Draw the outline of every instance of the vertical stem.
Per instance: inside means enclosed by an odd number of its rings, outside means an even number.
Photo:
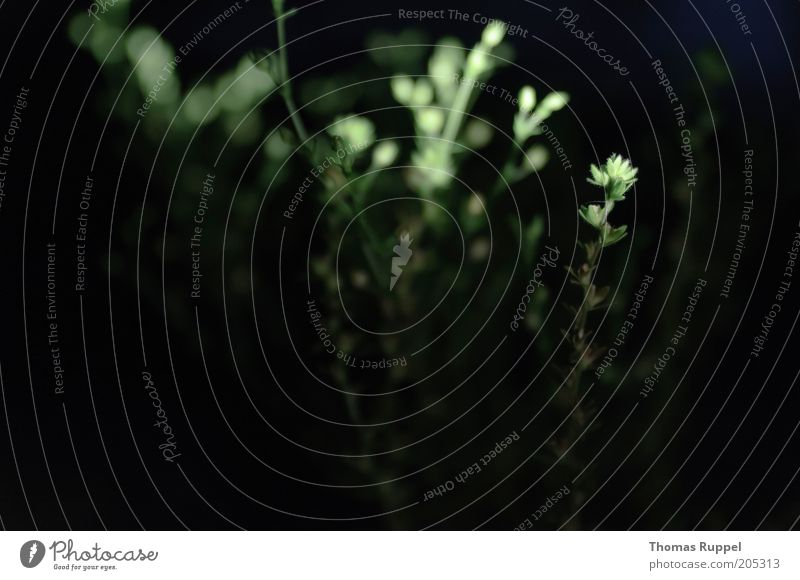
[[[580,268],[578,274],[582,291],[582,301],[577,313],[573,331],[573,355],[575,359],[575,368],[569,377],[568,384],[574,393],[572,401],[577,402],[581,376],[584,370],[582,361],[584,353],[587,347],[587,326],[591,294],[593,289],[592,276],[596,266],[603,240],[601,235],[597,242],[596,248],[587,244],[587,260]]]
[[[273,6],[277,21],[278,38],[279,48],[279,63],[281,80],[282,84],[281,89],[281,95],[289,111],[292,122],[299,138],[304,142],[309,138],[305,128],[294,101],[291,85],[288,72],[288,57],[286,47],[286,38],[285,23],[288,13],[284,13],[283,8],[283,0],[273,0]]]
[[[382,248],[382,244],[374,230],[364,217],[358,220],[359,227],[363,232],[367,239],[368,244],[361,246],[367,260],[368,264],[378,286],[382,286],[382,281],[384,277],[378,264],[376,254],[380,252]],[[345,210],[347,217],[351,218],[355,216],[358,206],[356,193],[349,190],[346,176],[336,167],[329,168],[325,175],[328,181],[327,187],[331,191],[339,190],[343,193],[349,193],[353,201],[354,208],[350,206],[345,199],[340,199],[339,203]]]
[[[448,112],[448,115],[442,136],[445,141],[445,146],[449,152],[453,142],[457,136],[468,104],[474,82],[476,79],[467,66],[465,71],[465,75],[462,79],[452,106]]]
[[[481,42],[474,46],[467,58],[464,68],[464,74],[459,85],[458,90],[448,114],[442,134],[444,141],[443,147],[448,155],[452,149],[452,144],[457,137],[465,114],[469,105],[470,97],[482,70],[482,67],[471,63],[470,57],[475,51],[479,51],[484,54],[484,58],[488,58],[490,49]]]
[[[574,273],[582,289],[582,300],[577,312],[572,331],[572,350],[570,363],[575,366],[565,380],[565,399],[570,409],[575,408],[563,436],[556,438],[555,445],[557,452],[564,453],[586,426],[588,417],[587,411],[579,405],[581,380],[584,369],[584,357],[586,353],[588,332],[588,315],[591,308],[591,300],[594,287],[592,279],[603,244],[602,233],[597,241],[586,244],[586,262]],[[583,499],[580,489],[573,487],[568,502],[574,515],[571,520],[571,528],[581,529],[579,511]],[[575,448],[570,451],[571,458],[567,465],[578,468],[580,459]]]
[[[516,156],[518,149],[523,145],[515,139],[512,143],[509,151],[506,156],[506,160],[494,184],[490,190],[489,199],[489,203],[508,185],[510,185],[516,181],[514,173],[516,168]]]

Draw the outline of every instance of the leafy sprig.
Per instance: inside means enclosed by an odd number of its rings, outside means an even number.
[[[579,213],[582,219],[599,232],[599,243],[601,248],[608,247],[622,240],[627,234],[627,226],[612,227],[608,220],[609,216],[617,202],[625,200],[625,195],[637,180],[638,169],[633,166],[630,161],[619,155],[612,154],[605,163],[598,167],[592,163],[590,170],[591,176],[586,180],[590,183],[604,189],[604,202],[586,205],[579,208]]]

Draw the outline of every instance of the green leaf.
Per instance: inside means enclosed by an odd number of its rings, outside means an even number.
[[[604,223],[606,218],[605,214],[605,210],[603,206],[599,204],[589,204],[591,205],[581,207],[579,211],[580,215],[588,224],[597,229],[602,229]]]
[[[606,223],[606,228],[603,233],[603,248],[608,247],[622,240],[627,234],[627,226],[625,225],[614,228],[607,224]]]
[[[588,182],[598,186],[605,186],[607,179],[603,172],[600,168],[591,163],[590,170],[592,177],[587,180]]]
[[[594,285],[591,285],[588,293],[587,294],[587,303],[590,309],[598,308],[604,302],[608,295],[610,290],[608,286],[598,288]]]
[[[614,178],[613,177],[605,188],[606,199],[610,201],[621,201],[625,199],[625,194],[629,187],[624,181]]]

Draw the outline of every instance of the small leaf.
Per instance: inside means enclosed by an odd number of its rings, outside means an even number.
[[[590,170],[592,177],[587,180],[588,182],[598,186],[605,186],[605,177],[603,173],[600,168],[591,163]]]
[[[588,224],[597,229],[601,229],[602,228],[606,218],[603,206],[596,204],[589,204],[591,205],[581,207],[579,211],[580,215]]]
[[[625,192],[627,191],[628,187],[625,182],[617,179],[611,179],[605,189],[606,199],[610,201],[621,201],[625,199]]]
[[[587,303],[590,309],[593,309],[599,306],[604,302],[608,295],[610,288],[606,287],[597,288],[596,286],[592,285],[588,294],[587,295]]]
[[[604,230],[603,235],[603,248],[608,247],[618,242],[624,238],[627,234],[627,227],[628,226],[625,225],[615,228],[608,226],[606,230]]]

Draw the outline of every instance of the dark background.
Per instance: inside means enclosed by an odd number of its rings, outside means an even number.
[[[176,175],[200,176],[225,133],[203,133],[191,146],[187,167],[177,167],[191,134],[166,139],[144,124],[130,142],[136,109],[110,110],[121,77],[104,71],[91,86],[99,63],[69,39],[65,26],[80,5],[6,3],[0,7],[3,56],[0,128],[5,129],[19,86],[31,87],[29,104],[15,146],[0,217],[2,420],[0,435],[0,517],[6,529],[357,528],[514,528],[572,477],[547,449],[548,435],[564,416],[548,409],[479,479],[433,502],[406,507],[472,463],[512,430],[519,430],[547,401],[547,388],[525,390],[543,360],[532,350],[487,399],[477,401],[512,365],[532,337],[512,337],[506,353],[470,379],[464,388],[429,412],[379,428],[342,427],[318,421],[291,403],[272,377],[305,409],[347,422],[345,402],[307,377],[288,343],[276,299],[280,203],[255,217],[269,168],[246,166],[252,147],[228,148],[209,239],[206,292],[199,306],[206,366],[198,348],[194,305],[186,300],[185,226],[194,211],[181,180],[173,201],[169,195]],[[511,39],[516,67],[505,67],[492,78],[498,86],[547,85],[570,92],[572,109],[553,121],[581,181],[589,164],[617,150],[641,167],[635,197],[617,210],[620,223],[636,224],[634,236],[610,255],[600,275],[620,293],[597,335],[610,341],[643,274],[651,270],[657,283],[618,366],[632,375],[600,384],[590,397],[603,410],[595,430],[578,447],[585,463],[603,448],[575,493],[588,502],[568,528],[791,528],[800,513],[796,428],[798,423],[797,360],[792,342],[800,290],[795,280],[760,358],[744,363],[774,294],[799,220],[795,178],[799,93],[795,69],[800,8],[796,2],[740,2],[754,35],[743,36],[725,3],[569,3],[585,30],[596,30],[599,42],[628,65],[637,94],[542,9],[522,2],[461,2],[459,9],[524,24],[539,39]],[[323,2],[289,19],[289,39],[312,35],[289,46],[290,68],[304,77],[346,81],[389,74],[363,53],[371,32],[417,29],[424,44],[452,34],[471,47],[483,28],[476,23],[398,21],[396,9],[424,8],[390,2]],[[180,68],[181,86],[229,69],[251,50],[277,46],[271,25],[217,62],[240,39],[272,18],[269,3],[254,1],[190,53]],[[690,202],[682,181],[678,135],[661,89],[640,46],[609,12],[613,11],[663,63],[688,112],[701,181]],[[412,390],[381,404],[364,403],[366,421],[402,417],[465,378],[499,335],[491,328],[447,374],[420,394]],[[700,275],[709,282],[689,334],[652,397],[642,401],[615,436],[637,400],[640,381],[669,340],[690,288]],[[130,9],[177,47],[230,4],[198,1],[171,23],[183,6],[134,3]],[[59,243],[57,302],[67,393],[54,395],[46,342],[46,242]],[[80,299],[71,288],[76,202],[95,154],[88,289]],[[543,172],[554,225],[548,239],[571,252],[578,229],[571,187],[554,158]],[[736,241],[742,195],[742,150],[755,149],[755,211],[730,300],[717,297]],[[175,464],[162,461],[140,375],[144,367],[139,330],[139,303],[147,362],[183,453]],[[248,185],[234,209],[226,254],[226,310],[222,309],[221,235],[231,187],[240,174]],[[355,97],[353,112],[393,103],[387,82],[375,83]],[[334,454],[361,454],[415,442],[465,414],[449,428],[403,451],[361,460],[308,452],[306,446]],[[304,300],[301,242],[286,276],[290,303]],[[276,98],[263,104],[263,131],[286,118],[284,105]],[[507,105],[481,98],[474,112],[511,122]],[[307,168],[294,159],[278,189],[288,197]],[[257,318],[251,308],[249,243],[257,224],[254,263]],[[498,313],[511,312],[526,280],[521,272]],[[378,129],[389,135],[404,131],[401,115],[384,115]],[[574,513],[566,507],[536,526],[557,529]],[[315,363],[324,364],[312,334],[299,346]],[[145,192],[147,196],[140,244],[137,297],[137,228]],[[313,131],[325,127],[326,115],[310,112],[306,119]],[[254,325],[258,323],[270,364],[261,361]],[[464,168],[468,180],[481,186],[481,168]],[[551,342],[567,313],[556,306]],[[50,234],[56,192],[60,202],[55,235]],[[543,209],[530,196],[522,205],[529,214]],[[549,372],[538,380],[552,387],[558,374]],[[422,59],[410,74],[423,74],[428,53]],[[388,390],[379,377],[368,393]],[[498,146],[487,153],[496,159],[506,148]]]

